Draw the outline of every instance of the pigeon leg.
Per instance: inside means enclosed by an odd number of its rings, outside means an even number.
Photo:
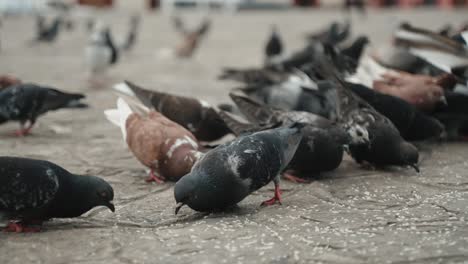
[[[281,191],[279,185],[279,177],[278,177],[274,179],[275,191],[274,197],[270,199],[263,202],[262,203],[261,205],[263,206],[267,206],[275,204],[277,201],[281,206]]]
[[[155,172],[154,169],[151,169],[150,174],[149,172],[149,176],[146,180],[146,182],[151,182],[153,181],[159,184],[165,183],[164,182],[164,181],[161,177],[161,176],[157,175],[159,174]]]
[[[311,181],[298,177],[290,173],[286,172],[284,173],[283,174],[283,178],[285,178],[285,179],[290,181],[294,183],[310,183]]]
[[[39,227],[29,227],[20,222],[10,222],[7,227],[4,228],[4,232],[27,233],[25,232],[38,232],[42,229]]]
[[[30,122],[29,126],[25,128],[24,125],[25,123],[22,122],[20,125],[20,129],[16,131],[15,130],[15,135],[19,137],[25,136],[29,134],[30,134],[30,132],[35,123],[34,121],[30,121]]]

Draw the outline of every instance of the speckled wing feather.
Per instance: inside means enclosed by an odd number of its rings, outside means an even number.
[[[33,113],[37,110],[38,102],[36,96],[37,91],[25,89],[23,89],[24,85],[20,84],[20,85],[11,86],[6,89],[0,91],[0,119],[4,122],[10,120],[27,120],[31,116],[35,114]]]
[[[53,199],[59,188],[58,178],[55,172],[57,170],[56,166],[48,162],[29,159],[21,159],[10,157],[0,157],[0,211],[17,212],[38,209],[46,205]]]
[[[259,127],[255,124],[251,123],[243,122],[237,119],[234,115],[221,110],[218,113],[220,117],[225,123],[232,132],[237,136],[241,135],[242,134],[260,130],[261,128]]]
[[[295,123],[302,123],[312,125],[316,127],[329,127],[332,123],[327,119],[309,112],[297,111],[285,111],[271,108],[270,106],[260,103],[252,99],[247,96],[233,93],[229,94],[240,110],[246,117],[249,121],[257,124],[263,127],[274,127],[280,124],[287,125]]]
[[[343,123],[345,128],[352,123],[356,123],[367,128],[371,123],[380,122],[388,124],[396,129],[391,121],[376,111],[372,106],[355,94],[348,88],[346,83],[341,79],[326,58],[321,58],[321,66],[316,68],[321,74],[336,83],[337,92],[339,100],[338,99],[337,109],[338,119]]]

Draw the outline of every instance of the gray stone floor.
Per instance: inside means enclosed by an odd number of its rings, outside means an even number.
[[[84,68],[83,55],[87,37],[82,27],[74,32],[66,33],[53,45],[28,46],[27,41],[33,37],[34,20],[24,17],[7,19],[1,31],[0,72],[14,74],[25,80],[58,87],[65,90],[86,92],[91,109],[80,111],[58,111],[41,118],[32,136],[25,138],[16,138],[9,136],[18,124],[9,124],[0,126],[0,154],[23,156],[51,160],[74,172],[102,176],[115,187],[117,211],[114,215],[100,207],[78,219],[54,220],[46,224],[43,232],[35,234],[0,234],[0,263],[457,263],[468,262],[468,207],[467,144],[420,144],[422,155],[421,173],[417,174],[412,170],[367,171],[360,169],[348,158],[337,171],[322,175],[310,184],[295,184],[283,182],[284,204],[260,209],[259,203],[272,195],[272,184],[249,196],[234,211],[205,215],[184,207],[176,218],[174,214],[173,184],[154,185],[144,183],[145,171],[124,146],[118,129],[105,120],[102,111],[114,105],[116,97],[109,88],[112,83],[127,79],[151,88],[195,96],[214,103],[227,101],[227,90],[235,84],[218,82],[215,77],[223,66],[257,66],[262,60],[261,52],[270,24],[277,23],[290,52],[302,45],[304,34],[322,27],[334,19],[342,18],[342,14],[333,10],[317,11],[292,10],[281,12],[245,12],[234,15],[213,14],[214,26],[194,58],[186,61],[171,59],[161,55],[179,39],[173,31],[169,19],[159,14],[145,14],[139,43],[134,51],[124,56],[119,64],[108,72],[106,87],[98,89],[88,88]],[[448,22],[459,22],[467,18],[467,9],[451,11],[419,10],[371,11],[367,19],[353,18],[355,34],[366,32],[376,46],[388,40],[393,26],[402,20],[436,29]],[[116,34],[124,33],[129,13],[119,9],[111,13],[105,13],[101,16],[112,23]],[[183,12],[190,22],[197,22],[203,14]]]

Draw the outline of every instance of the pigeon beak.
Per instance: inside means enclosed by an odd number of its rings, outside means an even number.
[[[415,164],[410,164],[412,165],[408,165],[413,168],[414,168],[417,173],[420,173],[420,171],[419,167]]]
[[[183,205],[184,207],[184,203],[180,202],[176,204],[175,210],[175,214],[176,216]]]
[[[105,206],[110,209],[113,213],[115,212],[115,208],[114,204],[113,204],[110,202],[108,202]]]

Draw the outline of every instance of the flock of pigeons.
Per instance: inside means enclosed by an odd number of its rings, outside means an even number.
[[[466,27],[459,30],[435,32],[402,23],[395,32],[391,47],[371,53],[364,52],[369,39],[364,36],[349,41],[351,28],[349,23],[335,22],[322,31],[310,35],[304,48],[289,56],[282,55],[283,43],[275,27],[265,49],[265,67],[252,69],[225,68],[218,78],[240,82],[241,86],[229,92],[234,104],[211,105],[199,99],[146,89],[128,81],[114,85],[114,89],[119,95],[115,109],[106,110],[104,114],[110,122],[120,128],[124,140],[135,157],[151,171],[147,180],[156,182],[175,181],[176,215],[184,204],[197,211],[215,211],[234,206],[250,194],[273,181],[275,186],[274,196],[261,205],[281,204],[280,175],[295,182],[307,182],[319,173],[336,169],[341,164],[345,151],[358,163],[379,169],[390,166],[410,167],[419,172],[419,152],[411,141],[442,140],[466,140],[468,135],[468,32]],[[0,157],[0,220],[9,220],[5,230],[16,232],[37,231],[40,224],[50,218],[79,216],[96,206],[105,206],[114,211],[112,186],[98,177],[75,175],[50,162],[16,157]],[[84,95],[66,93],[52,88],[26,83],[10,76],[2,76],[0,80],[0,122],[19,121],[22,127],[16,134],[22,136],[27,135],[39,116],[55,109],[87,107],[81,101]],[[89,54],[92,61],[106,52],[97,51],[109,41],[109,30],[98,26]],[[209,22],[205,20],[200,28],[192,32],[183,29],[181,21],[176,19],[175,24],[189,41],[190,49],[197,46],[198,40],[209,28]],[[206,144],[222,138],[228,134],[235,134],[235,139],[216,146]]]

